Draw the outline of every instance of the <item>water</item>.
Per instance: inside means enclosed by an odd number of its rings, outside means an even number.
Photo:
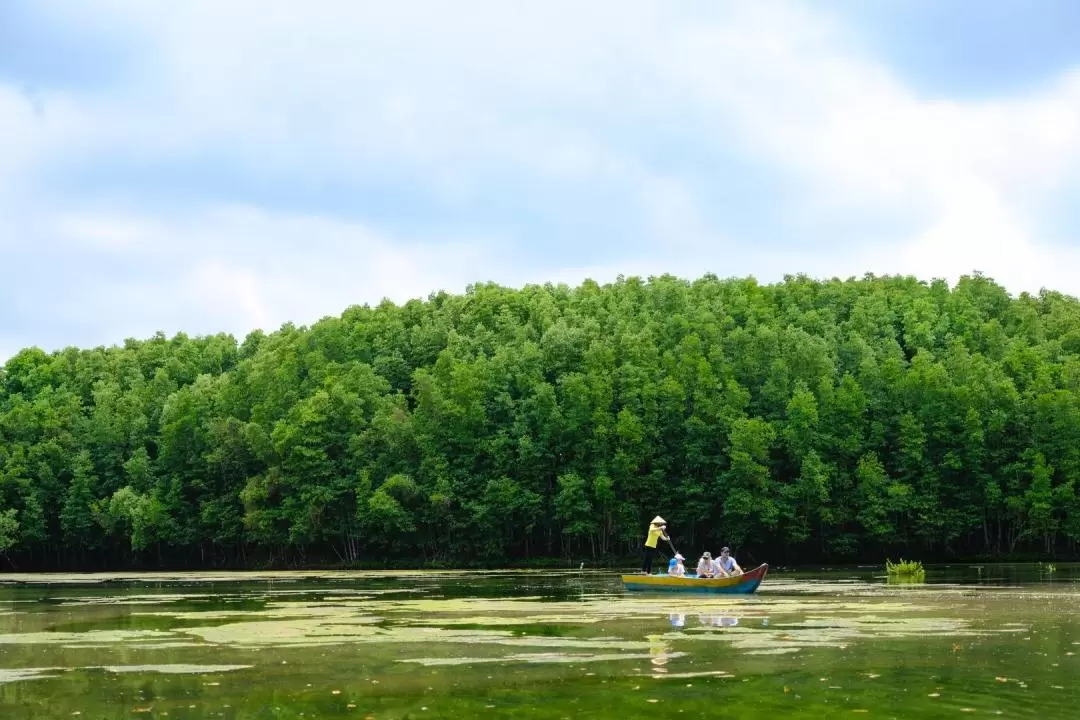
[[[729,717],[734,718],[955,718],[969,715],[1051,719],[1077,717],[1080,696],[1074,679],[1080,676],[1080,566],[1060,564],[1055,573],[1037,565],[930,567],[926,585],[890,585],[876,568],[771,573],[756,595],[716,597],[623,593],[617,575],[602,572],[181,574],[129,576],[0,576],[0,632],[0,718],[151,718],[185,719],[525,717],[529,718]]]

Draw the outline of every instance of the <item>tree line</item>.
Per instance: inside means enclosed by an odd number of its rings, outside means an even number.
[[[786,563],[880,559],[887,554],[926,558],[1077,555],[1080,524],[1080,303],[1051,290],[1015,297],[979,273],[955,284],[896,276],[820,281],[796,275],[774,284],[708,275],[690,281],[668,276],[509,289],[488,283],[405,303],[355,306],[310,326],[251,332],[241,343],[229,335],[154,337],[108,348],[19,351],[0,370],[0,554],[19,569],[418,563],[434,565],[624,559],[639,552],[649,518],[660,512],[683,552],[732,546],[743,559]]]

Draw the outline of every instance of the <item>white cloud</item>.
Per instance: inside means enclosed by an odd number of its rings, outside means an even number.
[[[54,222],[51,233],[69,240],[72,246],[87,248],[91,250],[120,253],[128,253],[147,249],[148,245],[160,243],[162,228],[155,222],[124,216],[97,216],[62,216]]]
[[[56,308],[54,318],[93,329],[93,343],[171,330],[236,332],[338,313],[351,303],[415,297],[485,279],[511,284],[673,272],[688,276],[753,273],[765,281],[801,271],[820,276],[899,272],[951,278],[979,268],[1015,291],[1049,285],[1080,294],[1076,251],[1056,246],[1041,215],[1080,165],[1080,69],[1028,94],[974,102],[922,97],[889,68],[856,47],[848,28],[809,5],[769,0],[681,5],[659,2],[394,4],[238,0],[149,5],[135,0],[110,0],[92,12],[94,26],[126,33],[138,54],[118,88],[38,88],[36,109],[19,88],[0,84],[0,210],[4,236],[36,238],[58,258],[67,250],[115,269],[88,295]],[[266,184],[276,198],[337,183],[348,188],[375,188],[393,175],[395,196],[379,209],[386,225],[347,208],[322,216],[251,201],[223,181],[218,198],[168,192],[171,168],[197,159]],[[449,239],[438,209],[489,208],[503,194],[565,227],[589,226],[580,243],[602,242],[611,252],[592,267],[552,255],[548,266],[514,265],[523,243],[537,240],[535,229],[503,205],[500,225],[470,218]],[[108,207],[90,195],[59,194],[48,181],[70,165],[87,175],[86,159],[106,169],[126,161],[166,188],[156,207],[142,206],[138,180],[112,189]],[[710,184],[736,172],[716,159],[730,157],[766,169],[753,180],[761,194],[755,206],[717,208]],[[753,229],[764,216],[781,218],[803,241],[781,245]],[[412,194],[431,198],[426,216],[414,216]],[[866,238],[859,247],[837,248],[835,234]],[[665,141],[694,156],[675,161],[664,153]],[[639,238],[604,237],[608,228],[629,227]],[[26,327],[48,327],[50,317],[26,318]],[[58,344],[43,333],[35,342]]]
[[[13,87],[0,83],[0,156],[3,160],[0,164],[0,212],[13,200],[13,196],[18,189],[18,177],[33,163],[35,152],[29,142],[34,121],[34,113],[30,102],[23,94]]]
[[[804,13],[775,13],[778,6],[753,4],[740,21],[723,28],[696,28],[688,32],[673,77],[687,83],[718,117],[732,121],[744,143],[803,177],[810,218],[872,213],[914,224],[917,229],[900,244],[867,247],[857,256],[866,270],[950,278],[979,268],[1016,290],[1035,290],[1048,283],[1079,291],[1077,280],[1066,273],[1080,255],[1038,237],[1048,230],[1037,215],[1048,194],[1058,191],[1080,162],[1080,71],[1064,74],[1055,84],[1036,93],[989,102],[949,102],[920,97],[872,59],[853,55],[835,29]],[[811,267],[827,275],[854,264],[848,260],[811,251],[791,271]],[[819,234],[807,233],[808,245],[822,241]]]
[[[424,243],[402,238],[385,238],[359,223],[320,218],[282,215],[244,207],[222,207],[185,218],[181,223],[155,225],[153,220],[135,218],[119,221],[89,217],[71,218],[68,225],[93,228],[102,238],[111,235],[101,230],[112,222],[125,239],[131,227],[140,227],[157,242],[145,265],[150,275],[113,287],[107,297],[123,299],[89,309],[106,317],[124,313],[123,305],[135,303],[142,337],[159,329],[206,333],[226,330],[241,337],[253,328],[272,330],[287,321],[306,324],[328,315],[337,315],[349,305],[376,302],[385,297],[397,302],[423,297],[441,288],[461,292],[467,284],[494,270],[494,260],[469,242]]]

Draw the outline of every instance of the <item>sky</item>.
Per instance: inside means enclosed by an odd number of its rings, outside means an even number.
[[[491,1],[217,0],[153,3],[140,0],[0,0],[0,362],[23,348],[95,347],[155,334],[271,331],[288,321],[304,326],[353,305],[463,291],[470,283],[610,282],[620,275],[753,276],[768,283],[799,272],[821,278],[907,273],[928,281],[981,271],[1015,294],[1048,288],[1080,296],[1080,7],[1072,0],[835,0],[511,2]]]

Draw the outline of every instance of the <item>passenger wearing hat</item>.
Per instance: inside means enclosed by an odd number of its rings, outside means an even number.
[[[712,578],[715,574],[712,559],[710,552],[705,551],[699,561],[697,568],[697,576],[700,578]]]
[[[666,521],[658,515],[651,521],[644,547],[644,560],[642,570],[642,574],[651,574],[652,570],[652,561],[659,539],[669,540],[664,531],[666,527]]]
[[[683,577],[685,574],[684,558],[680,553],[676,553],[675,557],[669,561],[668,574],[672,576]]]

